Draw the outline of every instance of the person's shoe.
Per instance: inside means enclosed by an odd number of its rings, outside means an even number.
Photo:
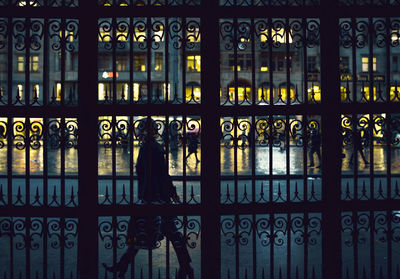
[[[314,164],[311,164],[307,167],[314,167]]]
[[[125,266],[123,266],[119,263],[113,266],[108,266],[104,263],[103,262],[103,267],[109,272],[113,273],[115,272],[119,272],[118,277],[120,278],[124,278],[125,274],[127,270],[127,265]]]
[[[189,265],[188,267],[184,268],[179,268],[178,273],[178,279],[184,279],[188,278],[190,279],[194,279],[194,272],[193,268]]]
[[[319,166],[316,166],[316,168],[321,168],[321,165],[317,165]]]

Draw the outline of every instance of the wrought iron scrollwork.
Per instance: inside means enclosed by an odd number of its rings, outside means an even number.
[[[77,229],[78,225],[77,219],[70,218],[66,219],[62,218],[48,218],[46,224],[44,218],[5,218],[0,221],[0,236],[7,236],[14,239],[15,250],[23,250],[27,249],[34,250],[39,250],[41,247],[42,240],[46,232],[46,236],[49,240],[50,246],[54,249],[58,249],[62,246],[67,249],[70,249],[74,247],[77,241],[78,231]]]

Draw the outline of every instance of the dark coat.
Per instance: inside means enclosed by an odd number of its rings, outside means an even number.
[[[136,169],[138,177],[138,188],[139,192],[138,195],[139,199],[149,202],[153,202],[157,201],[162,202],[169,202],[171,197],[176,196],[176,188],[173,186],[171,177],[169,176],[164,156],[165,152],[163,148],[154,138],[148,141],[150,142],[145,142],[140,148],[136,166]]]

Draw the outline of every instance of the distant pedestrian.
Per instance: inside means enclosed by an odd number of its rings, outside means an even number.
[[[321,164],[321,155],[320,151],[321,145],[321,135],[317,129],[312,129],[310,135],[310,148],[309,153],[310,163],[309,167],[314,167],[314,153],[317,155],[318,159],[318,164],[317,168],[319,168]]]
[[[352,165],[353,163],[354,153],[356,153],[358,152],[361,156],[365,165],[369,164],[369,162],[367,161],[363,151],[364,147],[364,145],[362,141],[362,133],[363,131],[365,136],[366,135],[365,131],[362,129],[359,130],[354,132],[353,135],[353,144],[354,148],[353,148],[351,156],[350,155],[349,165]]]
[[[185,159],[187,162],[188,157],[192,154],[195,154],[196,162],[196,163],[200,162],[197,155],[198,143],[198,134],[196,133],[188,133],[188,154]]]
[[[241,147],[244,148],[245,148],[247,140],[246,132],[244,131],[242,131],[242,133],[240,137],[241,139]]]

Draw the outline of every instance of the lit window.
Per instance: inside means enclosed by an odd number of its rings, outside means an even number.
[[[127,71],[128,69],[128,57],[126,56],[117,56],[116,61],[116,67],[117,71]]]
[[[123,32],[117,31],[116,34],[117,41],[122,42],[128,41],[128,35],[127,31],[125,32]]]
[[[271,31],[271,35],[274,42],[285,43],[287,42],[286,33],[284,29],[282,28],[283,29],[276,30],[272,29]],[[260,41],[263,42],[267,42],[268,40],[268,29],[266,30],[261,31],[260,37]],[[291,33],[292,33],[290,29],[288,36],[288,43],[292,43],[293,41],[293,39]]]
[[[238,96],[238,100],[241,101],[246,100],[250,100],[251,98],[251,88],[249,87],[239,87],[237,88]],[[235,101],[235,87],[229,87],[229,99],[233,101],[234,99]]]
[[[394,87],[396,86],[391,86],[390,89],[390,101],[400,101],[400,86]]]
[[[252,66],[252,61],[251,54],[238,54],[237,57],[237,63],[236,67],[237,71],[250,71]],[[229,67],[233,72],[235,68],[235,61],[234,56],[235,55],[231,54],[229,56]]]
[[[267,87],[262,87],[258,88],[258,100],[261,101],[270,100],[270,91],[271,93],[269,86]],[[276,98],[275,97],[275,90],[273,87],[272,94],[272,99]]]
[[[288,97],[287,90],[286,86],[282,86],[279,88],[280,92],[280,94],[283,101],[288,100]],[[295,91],[294,87],[291,87],[290,90],[290,100],[294,100],[295,98]]]
[[[199,28],[194,28],[194,30],[192,31],[187,32],[187,38],[189,42],[200,42],[200,32]]]
[[[362,57],[362,71],[364,72],[368,72],[369,70],[369,58],[367,57]],[[375,57],[373,57],[373,71],[375,72],[377,68],[377,58]]]
[[[31,63],[31,71],[34,72],[38,72],[39,68],[39,56],[32,56],[30,57]]]
[[[17,95],[20,97],[18,98],[22,98],[23,94],[23,85],[22,84],[18,84],[17,87]]]
[[[365,98],[368,102],[370,99],[370,90],[369,86],[364,86],[365,87],[363,89]],[[373,88],[373,100],[374,102],[377,98],[377,89],[375,85]]]
[[[188,55],[187,58],[187,71],[190,72],[200,72],[201,70],[201,56],[199,55]]]
[[[147,36],[145,27],[141,28],[136,27],[134,28],[134,32],[133,41],[136,42],[143,42],[145,41]]]
[[[343,86],[341,86],[340,91],[341,101],[342,101],[346,100],[348,92],[347,93],[347,88]]]
[[[98,100],[105,100],[107,95],[107,97],[109,100],[111,97],[110,83],[98,83]]]
[[[144,53],[138,53],[134,54],[134,62],[133,60],[134,71],[142,71],[142,72],[146,71],[146,54]]]
[[[269,71],[268,70],[268,54],[266,53],[261,53],[260,56],[260,71],[265,72]]]
[[[61,101],[61,83],[57,83],[56,86],[56,99],[57,101]]]
[[[34,84],[33,87],[33,97],[39,98],[40,89],[39,88],[39,84]]]
[[[107,30],[110,28],[104,28],[102,25],[99,29],[99,35],[98,40],[101,42],[107,42],[111,41],[111,35],[109,31]]]
[[[163,65],[163,53],[159,52],[156,52],[155,55],[155,63],[154,70],[157,71],[162,71]]]
[[[24,70],[24,56],[18,56],[17,59],[17,71],[20,72],[24,72],[25,68]]]
[[[186,87],[186,100],[188,101],[194,99],[192,100],[199,101],[200,99],[201,93],[201,89],[199,84],[195,83],[197,84],[188,84]]]
[[[164,38],[163,26],[159,24],[156,25],[152,27],[158,31],[154,31],[153,38],[155,42],[161,42],[165,39]]]
[[[18,2],[18,6],[27,6],[27,3],[28,1],[25,0],[21,0]],[[36,1],[30,1],[29,0],[29,5],[34,7],[39,5],[38,4]]]
[[[399,30],[392,30],[391,37],[391,39],[392,43],[398,42],[396,43],[400,42]]]
[[[314,86],[310,88],[308,88],[308,99],[311,101],[317,101],[317,102],[321,101],[321,91],[319,86]]]

